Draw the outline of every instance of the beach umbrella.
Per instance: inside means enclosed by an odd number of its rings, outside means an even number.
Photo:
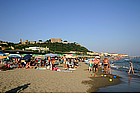
[[[76,58],[76,56],[72,54],[66,54],[66,58]]]
[[[35,58],[44,59],[46,57],[43,55],[39,55],[35,56]]]
[[[0,55],[0,59],[4,59],[8,57],[6,56],[4,56]]]
[[[23,59],[27,61],[29,61],[31,59],[32,55],[28,54],[24,56]]]
[[[65,55],[63,54],[57,54],[58,57],[63,57]]]
[[[9,58],[21,58],[21,55],[17,54],[11,54],[10,53]]]
[[[48,53],[50,54],[45,54],[45,57],[54,57],[58,56],[58,54]]]
[[[0,52],[0,56],[6,56],[6,54],[1,51]]]

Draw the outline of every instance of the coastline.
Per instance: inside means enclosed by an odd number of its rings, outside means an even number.
[[[121,76],[121,83],[117,85],[113,85],[103,88],[105,87],[100,87],[97,91],[99,94],[100,92],[103,93],[101,92],[108,93],[140,93],[140,85],[139,87],[140,83],[140,77],[135,75],[130,75],[126,72],[122,71],[119,71],[114,69],[112,70],[113,74],[115,74]]]
[[[87,84],[91,85],[90,86],[90,88],[88,90],[89,93],[94,93],[99,91],[101,89],[99,88],[104,88],[109,87],[115,85],[121,84],[122,83],[121,78],[119,75],[108,74],[108,75],[101,73],[103,72],[98,72],[94,77],[94,75],[90,77],[90,80],[86,81],[82,81],[82,83]],[[103,89],[102,92],[104,92]]]
[[[67,71],[62,71],[60,72],[47,70],[27,69],[16,69],[4,71],[0,71],[1,82],[0,83],[0,92],[3,93],[88,93],[95,92],[100,88],[105,86],[109,86],[120,83],[120,78],[116,78],[111,81],[110,83],[109,78],[111,78],[107,76],[105,77],[99,76],[101,73],[97,74],[98,75],[97,77],[91,77],[91,75],[88,70],[88,66],[84,62],[80,62],[80,66],[75,70],[66,72]]]

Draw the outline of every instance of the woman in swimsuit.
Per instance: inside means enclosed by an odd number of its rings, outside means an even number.
[[[104,68],[104,72],[105,74],[109,74],[110,72],[110,64],[108,58],[104,58],[103,63]]]
[[[133,75],[134,73],[134,71],[132,62],[131,61],[129,62],[130,66],[128,73],[129,75],[131,71]]]

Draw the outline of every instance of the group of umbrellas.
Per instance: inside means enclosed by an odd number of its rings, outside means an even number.
[[[24,60],[28,60],[27,61],[31,59],[32,55],[31,54],[27,54],[22,57],[20,54],[10,54],[8,57],[11,58],[19,58]],[[42,58],[53,57],[57,57],[60,55],[58,54],[48,53],[50,54],[40,55],[34,56],[37,58]],[[0,52],[0,59],[8,58],[7,57],[3,52]],[[66,58],[75,58],[76,56],[72,54],[68,54],[64,56],[66,56]]]
[[[7,56],[2,52],[0,52],[0,59],[3,59],[8,57],[11,58],[20,58],[26,60],[27,60],[31,59],[32,55],[31,54],[27,54],[22,57],[20,54],[11,54]],[[45,57],[43,58],[52,57],[56,57],[59,55],[57,54],[49,53],[51,54],[46,54],[42,56],[43,55],[38,55],[35,57],[40,58]]]
[[[32,55],[28,54],[26,55],[22,58],[20,54],[11,54],[10,53],[9,58],[19,58],[24,60],[27,61],[31,59]]]
[[[0,59],[4,59],[8,57],[10,58],[19,58],[24,60],[28,60],[31,59],[32,55],[28,54],[26,55],[22,58],[23,57],[19,54],[11,54],[8,56],[4,53],[2,52],[0,52]]]

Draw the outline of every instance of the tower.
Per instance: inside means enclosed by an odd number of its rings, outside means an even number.
[[[21,38],[20,40],[20,44],[22,44],[23,43]]]

